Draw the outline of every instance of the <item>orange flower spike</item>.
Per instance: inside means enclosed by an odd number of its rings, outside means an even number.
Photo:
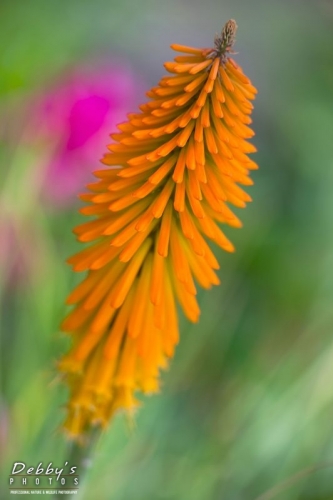
[[[251,198],[239,185],[252,185],[249,173],[258,167],[247,155],[257,150],[247,140],[254,135],[249,126],[253,100],[257,91],[236,63],[230,58],[237,28],[235,21],[229,20],[214,41],[214,48],[198,49],[180,45],[171,46],[179,55],[164,65],[168,73],[147,95],[150,101],[140,107],[140,112],[128,115],[128,121],[118,126],[119,132],[112,135],[113,142],[101,162],[109,167],[94,173],[99,181],[88,186],[89,193],[80,196],[87,203],[80,213],[94,218],[74,230],[81,242],[89,242],[90,246],[68,260],[76,271],[88,271],[88,275],[70,295],[67,301],[74,308],[63,323],[63,330],[73,334],[73,348],[60,363],[59,368],[67,377],[70,393],[65,427],[70,437],[80,441],[93,425],[105,426],[118,408],[132,413],[139,404],[134,396],[135,392],[151,393],[159,390],[159,370],[166,367],[178,341],[177,301],[190,321],[198,321],[200,312],[196,297],[196,285],[207,288],[220,283],[215,271],[219,265],[208,244],[209,239],[230,253],[235,249],[221,229],[220,223],[241,228],[241,223],[228,206],[244,207]]]

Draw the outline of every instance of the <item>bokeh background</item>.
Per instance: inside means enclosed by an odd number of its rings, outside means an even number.
[[[1,0],[0,9],[0,262],[2,389],[1,401],[2,499],[9,498],[8,479],[14,461],[22,461],[35,466],[41,461],[62,465],[68,457],[68,446],[59,428],[67,395],[56,374],[56,361],[67,348],[70,340],[59,332],[59,324],[65,312],[64,299],[77,279],[64,261],[80,247],[70,229],[79,222],[77,195],[91,179],[116,124],[145,100],[144,93],[164,75],[163,62],[172,58],[171,43],[208,47],[229,17],[238,20],[237,60],[259,90],[253,118],[260,170],[253,175],[255,186],[249,190],[255,201],[239,214],[244,223],[242,230],[225,228],[238,251],[230,255],[219,252],[221,286],[198,296],[203,313],[197,326],[181,319],[181,341],[169,371],[162,374],[163,393],[145,400],[132,429],[120,414],[98,444],[79,493],[79,499],[114,500],[324,500],[333,499],[333,278],[333,0],[170,0],[166,2],[155,0],[70,0],[31,0],[23,2]]]

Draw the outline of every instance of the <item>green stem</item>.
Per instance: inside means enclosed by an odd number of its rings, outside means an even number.
[[[67,454],[65,458],[68,462],[70,467],[75,466],[77,467],[76,471],[79,478],[79,491],[83,487],[84,481],[86,474],[92,463],[95,446],[100,436],[100,431],[99,429],[92,432],[84,445],[80,444],[75,441],[71,441],[68,446]],[[54,499],[63,499],[65,495],[57,494],[54,497]]]

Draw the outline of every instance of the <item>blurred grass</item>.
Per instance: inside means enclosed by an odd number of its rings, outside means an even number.
[[[78,248],[70,229],[80,220],[74,208],[58,212],[41,200],[39,186],[34,184],[38,151],[21,141],[27,101],[74,64],[92,61],[95,56],[116,55],[129,61],[151,86],[162,74],[162,63],[171,56],[168,45],[173,42],[207,46],[229,16],[236,18],[239,28],[236,57],[259,89],[254,118],[260,170],[254,174],[255,185],[250,191],[255,202],[239,213],[244,223],[243,230],[226,230],[238,249],[235,255],[220,254],[222,286],[198,296],[203,313],[198,326],[181,321],[181,341],[169,371],[162,374],[163,392],[145,400],[133,432],[120,414],[97,446],[93,463],[80,490],[81,498],[132,500],[199,500],[203,499],[252,500],[306,468],[333,462],[331,423],[333,410],[332,273],[333,261],[332,212],[332,114],[333,54],[332,37],[333,11],[329,2],[216,1],[205,5],[198,1],[144,2],[62,2],[34,0],[19,4],[8,1],[1,2],[0,57],[0,103],[4,120],[0,127],[1,187],[2,222],[11,219],[16,237],[9,262],[1,263],[0,288],[1,297],[2,407],[1,415],[3,476],[1,498],[8,498],[7,477],[14,461],[63,463],[67,458],[66,443],[58,430],[66,397],[64,389],[56,383],[55,363],[69,342],[57,329],[65,311],[64,298],[76,279],[63,261]],[[327,500],[333,498],[333,466],[307,474],[273,498],[292,500]],[[14,280],[10,268],[17,255],[22,259],[21,279]]]

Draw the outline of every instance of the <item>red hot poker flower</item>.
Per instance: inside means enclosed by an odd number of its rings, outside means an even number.
[[[98,182],[88,186],[89,192],[80,198],[88,204],[80,210],[82,214],[94,218],[74,229],[78,239],[91,245],[68,260],[76,272],[86,271],[87,275],[68,297],[67,302],[74,307],[63,323],[63,330],[72,333],[73,347],[60,363],[60,369],[66,374],[70,390],[70,399],[65,427],[72,438],[79,439],[94,424],[106,426],[115,411],[121,408],[131,412],[138,406],[134,392],[152,393],[158,391],[159,370],[166,367],[179,339],[177,309],[177,301],[190,321],[198,322],[200,311],[196,298],[196,284],[208,289],[220,282],[215,271],[220,267],[206,240],[211,240],[230,253],[235,249],[221,229],[221,223],[240,228],[241,223],[228,206],[244,207],[251,198],[239,185],[252,185],[249,173],[258,166],[247,155],[257,150],[248,141],[254,134],[249,126],[253,100],[257,91],[230,56],[237,24],[231,20],[225,26],[212,49],[199,49],[172,44],[174,50],[183,54],[164,65],[169,74],[147,93],[150,100],[140,107],[140,112],[128,115],[127,123],[122,123],[102,161],[108,168],[95,172]]]

